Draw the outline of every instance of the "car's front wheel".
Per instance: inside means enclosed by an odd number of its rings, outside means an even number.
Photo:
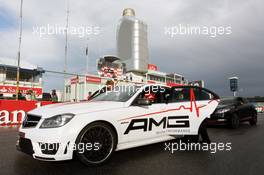
[[[231,118],[231,119],[230,123],[231,121],[230,125],[231,123],[231,128],[235,129],[239,127],[240,122],[239,117],[237,114],[234,114]]]
[[[253,126],[257,124],[257,113],[255,113],[251,116],[253,117],[249,120],[250,125]]]
[[[77,146],[76,154],[80,161],[89,166],[93,166],[100,165],[107,161],[115,150],[117,142],[117,137],[114,130],[109,124],[102,122],[96,122],[90,124],[84,128],[78,136],[76,140],[76,148]]]

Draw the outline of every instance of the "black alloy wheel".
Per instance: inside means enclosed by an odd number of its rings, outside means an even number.
[[[93,166],[100,165],[107,161],[115,150],[117,143],[117,137],[112,127],[109,125],[103,122],[96,122],[90,124],[83,129],[77,138],[76,143],[76,145],[77,149],[76,154],[80,161],[89,166]],[[78,145],[82,145],[81,147],[85,149],[82,149],[78,148]]]
[[[240,120],[238,115],[236,114],[234,114],[231,118],[231,122],[230,125],[231,123],[231,128],[236,129],[238,128],[240,124]]]
[[[257,113],[254,112],[252,115],[252,117],[249,121],[249,122],[251,126],[255,126],[257,123]]]

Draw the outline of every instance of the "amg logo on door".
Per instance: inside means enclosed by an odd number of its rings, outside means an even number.
[[[124,134],[128,134],[130,131],[135,130],[141,130],[141,128],[144,132],[148,131],[150,131],[155,127],[163,126],[163,129],[168,128],[186,128],[190,126],[189,120],[189,116],[169,116],[161,119],[159,122],[152,118],[136,119],[131,120],[131,121],[129,124],[129,125]]]

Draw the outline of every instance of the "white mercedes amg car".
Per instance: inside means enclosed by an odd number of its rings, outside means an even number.
[[[137,86],[131,85],[129,86],[117,86],[110,91],[105,90],[97,94],[90,101],[75,103],[60,103],[52,105],[44,106],[28,112],[19,131],[19,138],[17,144],[17,149],[23,152],[31,155],[36,159],[48,161],[56,161],[72,159],[74,154],[86,165],[98,165],[106,161],[111,155],[115,151],[166,141],[175,138],[176,135],[197,135],[199,127],[203,120],[208,117],[213,113],[219,102],[219,97],[214,93],[206,89],[198,87],[186,86],[168,87],[161,85],[151,85]]]

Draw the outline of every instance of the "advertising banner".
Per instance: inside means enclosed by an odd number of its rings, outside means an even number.
[[[70,80],[71,84],[78,84],[79,82],[79,77],[77,77],[79,76],[75,77]]]
[[[95,83],[96,83],[100,84],[101,82],[101,78],[92,76],[86,76],[86,82]]]
[[[10,86],[0,85],[0,94],[16,94],[16,86]],[[35,95],[40,96],[38,95],[42,95],[42,88],[38,88],[24,87],[19,87],[19,90],[22,91],[22,94],[26,94],[26,93],[28,90],[32,90],[33,91]]]
[[[157,65],[153,64],[148,64],[148,70],[150,70],[157,71],[158,69]]]
[[[0,126],[9,126],[18,125],[22,123],[23,119],[26,115],[26,111],[27,112],[41,106],[42,106],[54,103],[50,101],[31,101],[13,100],[0,100]]]

